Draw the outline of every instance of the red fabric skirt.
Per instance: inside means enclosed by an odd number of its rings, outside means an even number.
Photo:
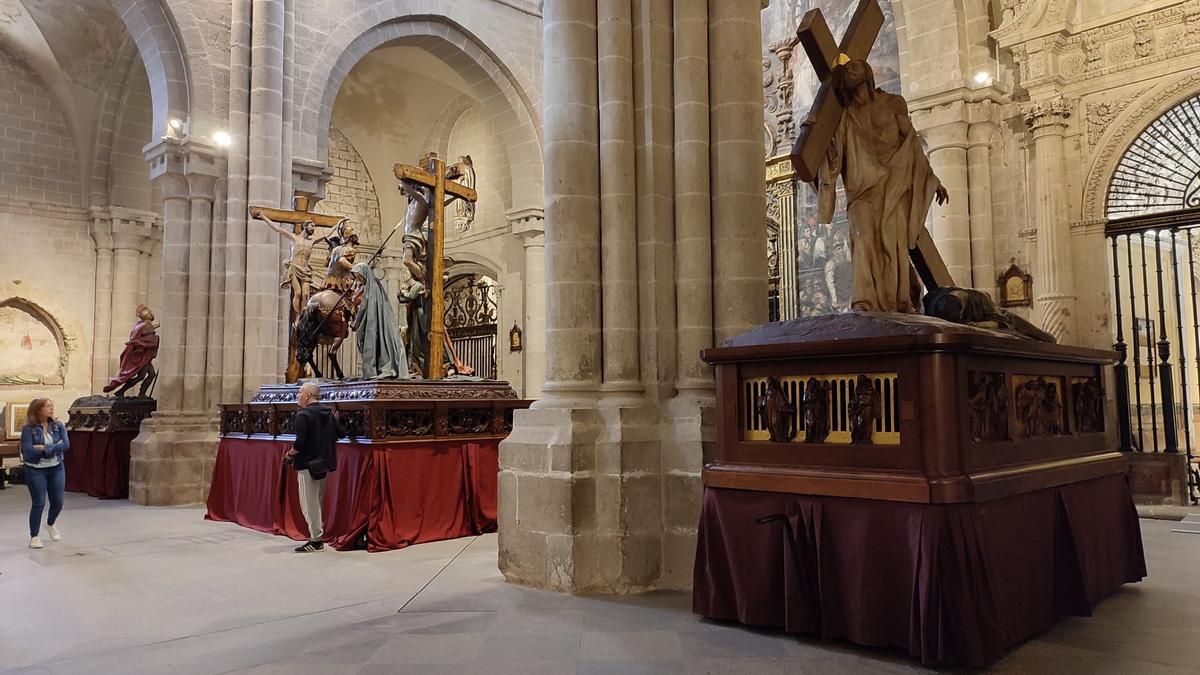
[[[137,434],[137,430],[120,432],[80,431],[69,431],[71,448],[64,453],[65,487],[67,491],[80,492],[103,499],[124,499],[128,497],[130,446]]]
[[[977,504],[934,505],[706,488],[699,531],[693,598],[694,611],[707,617],[855,642],[864,645],[902,648],[926,664],[981,665],[993,661],[1018,642],[1051,626],[1058,614],[1089,615],[1092,607],[1122,584],[1141,580],[1146,573],[1138,518],[1124,476],[1116,475]]]
[[[338,470],[329,474],[322,512],[326,541],[338,549],[350,549],[365,532],[369,551],[398,549],[412,544],[474,535],[495,530],[499,440],[476,442],[444,441],[426,444],[378,445],[338,444]],[[303,540],[308,538],[308,528],[301,513],[296,472],[282,462],[291,442],[227,438],[220,443],[207,505],[206,519],[233,522],[250,528]]]

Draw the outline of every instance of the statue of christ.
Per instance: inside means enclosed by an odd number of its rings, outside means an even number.
[[[831,223],[836,205],[836,181],[840,174],[845,189],[853,271],[852,310],[911,313],[918,311],[912,300],[909,250],[915,247],[933,198],[940,204],[948,202],[948,194],[931,169],[909,117],[905,99],[876,88],[871,67],[864,60],[850,60],[832,69],[832,88],[844,110],[823,164],[817,174],[818,222]]]

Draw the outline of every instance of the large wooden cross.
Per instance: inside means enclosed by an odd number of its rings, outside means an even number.
[[[478,198],[477,192],[472,188],[449,179],[458,177],[460,171],[453,165],[448,173],[446,162],[430,151],[421,161],[419,166],[398,163],[394,165],[394,174],[398,180],[423,185],[432,190],[429,219],[428,286],[431,297],[429,352],[427,359],[427,379],[441,379],[445,377],[444,358],[445,329],[444,324],[444,218],[446,205],[456,198],[475,203]]]
[[[286,223],[291,225],[293,234],[299,234],[303,223],[311,220],[317,228],[332,228],[340,222],[342,218],[309,211],[312,200],[306,195],[296,195],[293,199],[293,209],[289,210],[270,207],[250,206],[247,211],[250,218],[257,218],[260,213],[278,223]],[[285,376],[286,382],[291,383],[298,381],[305,371],[296,360],[296,337],[294,327],[297,318],[293,310],[289,309],[288,365]],[[290,300],[289,308],[293,307]],[[318,240],[321,236],[315,236]]]
[[[798,29],[798,37],[821,84],[809,114],[802,124],[791,152],[791,159],[796,175],[805,182],[814,183],[820,166],[824,161],[842,116],[843,108],[832,88],[831,81],[834,67],[849,60],[866,60],[884,22],[884,15],[877,0],[861,0],[840,44],[836,43],[820,10],[814,8],[806,13]],[[953,280],[926,228],[922,226],[915,248],[910,251],[911,260],[927,290],[954,286]]]

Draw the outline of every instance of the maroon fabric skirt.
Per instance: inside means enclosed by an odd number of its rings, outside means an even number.
[[[1115,475],[977,504],[935,505],[706,488],[700,522],[693,597],[694,612],[707,617],[855,642],[864,645],[901,648],[928,664],[984,665],[1021,641],[1051,626],[1058,614],[1089,615],[1092,607],[1122,584],[1141,580],[1146,573],[1138,518],[1124,476]]]
[[[136,430],[118,432],[84,431],[69,431],[70,449],[64,454],[65,490],[73,492],[82,492],[94,497],[105,499],[124,499],[128,497],[130,450],[131,441],[139,434]]]
[[[352,548],[365,532],[369,551],[398,549],[413,544],[479,534],[495,530],[499,440],[476,442],[448,441],[390,446],[376,445],[338,444],[338,470],[329,474],[322,512],[326,541],[338,549]],[[304,541],[309,533],[301,511],[295,471],[281,461],[291,445],[285,441],[225,438],[220,442],[205,518],[212,520],[234,522],[247,527]]]

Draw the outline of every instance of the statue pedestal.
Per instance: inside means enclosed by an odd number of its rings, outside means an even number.
[[[157,408],[156,400],[148,398],[88,396],[76,399],[70,406],[67,426],[70,435],[71,449],[65,454],[66,490],[74,492],[81,492],[103,499],[125,499],[129,492],[130,447],[142,424]]]
[[[703,469],[704,494],[698,539],[694,593],[695,611],[704,616],[906,650],[925,664],[984,665],[1065,614],[1089,614],[1093,606],[1121,585],[1146,576],[1139,526],[1125,475],[1127,463],[1117,451],[1113,407],[1102,388],[1115,354],[1031,341],[920,316],[850,313],[767,324],[703,354],[717,368],[717,456]]]
[[[513,410],[529,407],[506,382],[447,379],[432,381],[362,381],[321,383],[321,403],[335,409],[350,433],[338,443],[338,469],[330,473],[324,516],[325,540],[338,549],[355,548],[365,539],[368,550],[387,550],[424,542],[495,531],[497,498],[498,446],[511,430]],[[249,404],[221,405],[219,447],[207,500],[209,518],[303,540],[309,534],[301,514],[295,472],[281,460],[295,438],[292,429],[300,383],[263,386]]]

